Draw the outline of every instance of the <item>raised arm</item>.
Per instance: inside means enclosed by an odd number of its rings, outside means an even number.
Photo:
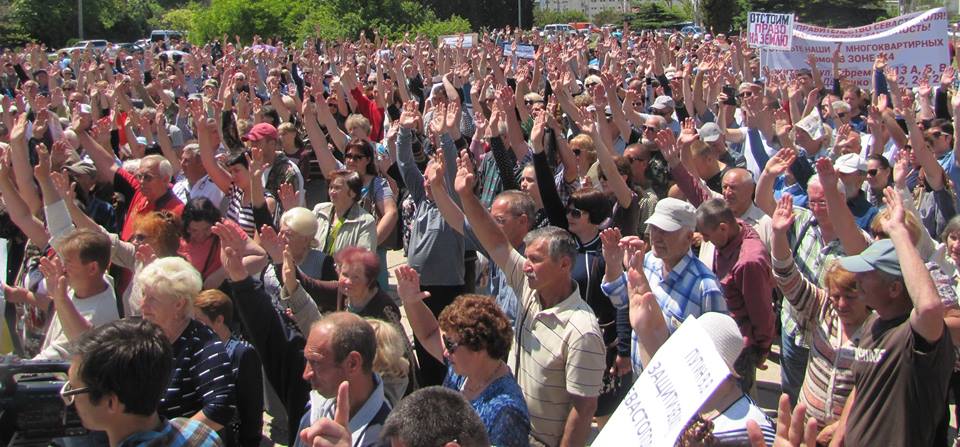
[[[210,178],[222,192],[226,193],[230,190],[233,183],[231,176],[228,171],[219,164],[215,158],[214,154],[219,144],[219,135],[216,128],[216,122],[212,119],[207,119],[197,123],[199,141],[198,142],[201,162]]]
[[[899,259],[903,277],[904,294],[909,296],[914,307],[910,315],[910,324],[914,331],[930,343],[936,343],[943,334],[945,309],[936,287],[924,262],[910,238],[910,233],[905,224],[905,213],[901,197],[890,187],[884,190],[884,201],[889,210],[890,218],[883,222],[884,231],[890,236]]]
[[[339,163],[330,150],[328,142],[321,129],[317,120],[318,107],[316,103],[307,98],[303,101],[302,112],[304,126],[310,141],[311,147],[317,159],[324,176],[328,176],[338,169]],[[321,107],[327,107],[326,103]]]
[[[423,301],[430,297],[430,293],[421,291],[419,275],[414,268],[407,265],[401,265],[394,270],[397,280],[397,292],[403,303],[402,307],[415,337],[431,356],[441,362],[444,357],[444,348],[437,319]]]
[[[844,196],[839,190],[837,174],[829,158],[821,158],[816,164],[817,172],[823,188],[829,214],[838,237],[847,255],[860,254],[869,244],[857,225],[853,214],[847,204]]]
[[[481,244],[496,264],[501,267],[508,266],[510,260],[511,246],[506,236],[487,211],[474,193],[476,180],[468,154],[463,154],[457,161],[458,170],[454,185],[456,192],[460,197],[464,215],[469,222]]]
[[[600,134],[601,130],[601,126],[593,126],[592,136],[596,147],[599,163],[608,184],[613,191],[621,208],[625,209],[631,207],[632,199],[634,194],[623,178],[619,173],[611,150],[606,141]],[[606,106],[605,95],[602,87],[598,86],[595,90],[594,94],[595,110],[595,117],[598,123],[606,121],[604,110]]]
[[[430,187],[433,199],[442,216],[449,226],[454,229],[457,233],[463,234],[465,217],[463,212],[457,204],[453,200],[448,192],[446,180],[446,164],[442,157],[438,157],[428,169],[433,169],[432,175],[428,176],[430,179]]]
[[[782,148],[772,157],[767,162],[757,181],[755,192],[755,201],[758,207],[767,215],[772,215],[777,207],[777,203],[774,197],[774,183],[777,178],[789,169],[797,157],[796,151],[792,148]]]

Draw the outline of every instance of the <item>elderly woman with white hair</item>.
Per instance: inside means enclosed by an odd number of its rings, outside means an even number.
[[[156,260],[138,273],[137,279],[143,286],[142,312],[143,318],[160,326],[167,338],[173,344],[174,364],[172,377],[159,408],[160,415],[166,418],[186,417],[196,419],[216,430],[220,430],[231,421],[234,412],[236,396],[235,381],[230,361],[223,344],[212,330],[193,318],[193,300],[202,289],[202,281],[199,272],[187,261],[178,257],[167,257]]]
[[[289,251],[294,263],[302,273],[314,279],[331,280],[336,279],[337,275],[334,268],[333,257],[328,255],[319,249],[319,242],[316,236],[319,229],[319,222],[315,215],[309,209],[301,207],[294,207],[284,212],[280,218],[279,232],[275,230],[270,225],[261,226],[260,244],[269,254],[278,274],[283,260],[283,252],[285,248]]]

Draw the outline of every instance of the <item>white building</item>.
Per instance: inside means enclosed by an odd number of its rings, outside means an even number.
[[[573,10],[580,11],[592,18],[594,14],[604,10],[615,9],[623,11],[628,3],[623,0],[539,0],[539,5],[541,9],[555,11],[560,11]]]

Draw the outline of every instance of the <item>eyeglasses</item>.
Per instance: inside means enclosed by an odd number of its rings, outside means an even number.
[[[580,210],[576,208],[571,207],[566,210],[568,216],[578,219],[582,217],[583,211]]]
[[[460,343],[452,341],[444,335],[441,338],[444,348],[447,352],[451,354],[455,352],[458,348]]]
[[[64,384],[59,393],[63,401],[66,406],[70,406],[74,403],[76,395],[80,394],[89,393],[91,390],[87,387],[73,388],[69,381],[64,383]]]
[[[657,132],[659,129],[655,126],[650,126],[644,125],[643,127],[643,131],[646,132]]]
[[[837,113],[838,118],[845,119],[847,117],[847,113],[843,112],[839,113]]]
[[[366,158],[366,155],[353,153],[348,153],[344,155],[347,160],[360,160]]]
[[[879,171],[878,169],[868,169],[867,171],[867,175],[871,177],[877,176]]]
[[[949,134],[938,130],[936,131],[931,131],[929,134],[930,137],[934,138],[938,138],[945,135],[951,135]]]

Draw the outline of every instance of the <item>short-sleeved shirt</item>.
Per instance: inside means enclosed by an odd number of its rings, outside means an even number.
[[[510,285],[521,298],[521,309],[518,317],[516,338],[509,356],[509,365],[513,370],[528,406],[531,424],[531,436],[548,445],[559,445],[572,404],[571,395],[594,398],[600,394],[605,366],[605,348],[597,320],[590,307],[580,296],[576,283],[572,283],[572,293],[560,303],[545,309],[540,302],[537,291],[530,287],[523,269],[526,260],[517,250],[511,250],[508,265],[502,266]]]
[[[854,373],[856,378],[856,395],[847,420],[845,439],[858,445],[910,446],[932,445],[938,424],[945,415],[946,398],[954,360],[953,346],[949,332],[945,327],[940,340],[930,343],[912,329],[908,313],[894,319],[882,320],[874,313],[864,323],[864,336],[855,351]]]
[[[121,239],[128,242],[133,233],[133,225],[137,218],[154,211],[163,210],[168,210],[179,216],[183,213],[184,204],[169,190],[158,200],[154,203],[150,203],[140,188],[140,183],[133,174],[121,168],[117,170],[114,179],[114,189],[129,198],[129,204],[122,228]]]
[[[158,412],[165,417],[190,417],[202,410],[205,416],[222,425],[229,424],[235,410],[235,379],[231,362],[224,345],[212,330],[195,320],[191,320],[183,332],[173,343],[174,359],[174,371],[169,385],[159,405]]]
[[[236,222],[244,231],[248,237],[254,237],[257,231],[252,204],[243,200],[243,191],[233,183],[226,194],[227,206],[225,217]]]

